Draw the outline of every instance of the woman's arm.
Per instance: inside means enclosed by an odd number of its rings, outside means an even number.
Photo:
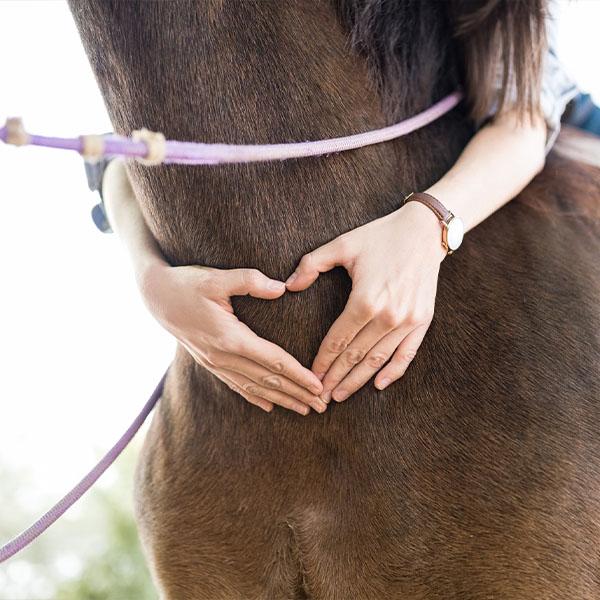
[[[435,197],[440,199],[449,210],[463,219],[466,232],[481,222],[519,193],[544,166],[545,160],[546,126],[543,117],[538,117],[534,122],[528,121],[520,123],[514,112],[508,112],[497,116],[474,136],[466,147],[453,167],[436,183],[426,191]]]
[[[112,229],[124,243],[128,251],[133,264],[134,272],[139,284],[144,280],[144,276],[154,267],[166,267],[168,264],[145,221],[127,175],[123,160],[116,159],[109,162],[103,177],[103,192],[104,204],[108,219]]]
[[[381,390],[403,375],[417,351],[433,317],[439,267],[446,253],[442,246],[439,220],[430,209],[418,202],[408,202],[395,212],[344,234],[304,256],[285,284],[290,291],[304,290],[314,282],[320,273],[339,265],[345,267],[352,278],[352,290],[346,306],[325,337],[313,362],[312,369],[323,382],[323,399],[341,401],[361,387],[376,373],[375,386]],[[450,171],[426,191],[437,198],[451,211],[462,218],[468,231],[511,199],[543,168],[545,155],[546,127],[543,118],[521,123],[512,111],[498,116],[474,136]]]
[[[311,411],[309,406],[322,413],[327,405],[316,396],[322,391],[322,385],[315,375],[277,345],[259,337],[235,317],[229,298],[234,295],[250,295],[268,300],[280,297],[286,291],[283,282],[271,279],[256,269],[236,269],[224,270],[198,266],[171,267],[166,261],[144,219],[122,161],[114,159],[107,167],[103,181],[103,197],[110,224],[124,242],[131,256],[137,281],[150,312],[187,349],[197,362],[209,370],[250,402],[270,412],[275,404],[297,411],[304,415]]]

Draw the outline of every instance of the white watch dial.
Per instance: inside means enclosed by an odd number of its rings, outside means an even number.
[[[458,217],[453,217],[447,225],[447,242],[449,250],[453,251],[459,248],[463,240],[464,234],[464,225],[462,220]]]

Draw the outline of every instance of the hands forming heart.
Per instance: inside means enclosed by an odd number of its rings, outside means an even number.
[[[402,376],[415,355],[432,319],[440,264],[445,254],[440,243],[440,226],[432,212],[418,202],[410,202],[395,212],[344,234],[304,256],[286,283],[271,279],[256,269],[218,269],[200,266],[172,267],[159,255],[139,269],[138,279],[143,297],[151,313],[187,350],[196,362],[211,372],[248,401],[269,413],[276,404],[306,416],[312,408],[322,414],[332,398],[339,402],[348,398],[376,374],[375,385],[380,391]],[[277,345],[259,337],[235,316],[230,299],[236,295],[248,295],[265,299],[276,299],[286,292],[297,292],[308,288],[320,274],[337,266],[345,266],[352,279],[352,290],[346,306],[323,340],[310,370]]]

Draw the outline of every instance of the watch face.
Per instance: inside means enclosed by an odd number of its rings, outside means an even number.
[[[464,235],[464,225],[461,219],[457,217],[453,217],[447,225],[447,232],[446,239],[449,250],[453,251],[457,249],[461,245]]]

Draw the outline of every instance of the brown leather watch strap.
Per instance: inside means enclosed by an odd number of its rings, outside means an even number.
[[[430,194],[423,192],[415,192],[408,195],[405,199],[405,203],[411,201],[416,201],[420,202],[432,210],[441,221],[447,223],[452,216],[452,213],[438,200]]]

